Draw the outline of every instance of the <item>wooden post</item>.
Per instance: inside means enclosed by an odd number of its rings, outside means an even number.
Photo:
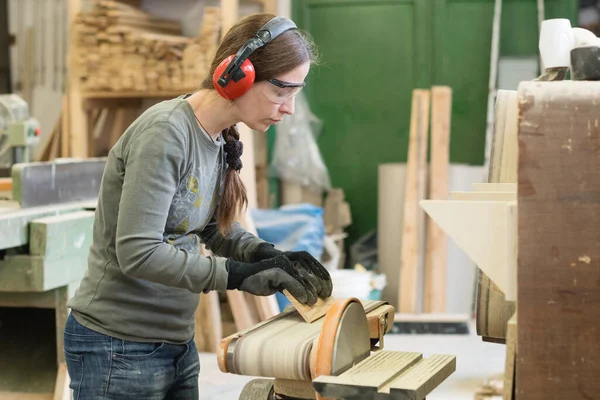
[[[66,86],[66,94],[68,98],[68,120],[66,136],[68,137],[68,142],[69,156],[85,158],[88,157],[88,130],[87,115],[83,108],[83,99],[81,87],[78,76],[77,65],[78,47],[75,40],[75,36],[73,29],[76,15],[82,10],[82,0],[69,0],[68,6],[69,36],[69,41],[67,57],[68,74],[68,78]]]
[[[402,255],[401,259],[399,304],[398,308],[401,313],[416,313],[418,306],[418,294],[421,292],[418,287],[419,277],[423,261],[425,239],[425,214],[419,205],[419,201],[425,199],[426,185],[427,157],[430,91],[423,89],[415,89],[413,92],[409,141],[407,165],[402,242]]]
[[[436,200],[445,200],[448,196],[449,161],[450,125],[452,102],[452,91],[450,87],[433,86],[432,91],[430,175],[429,180],[429,199]],[[447,247],[447,236],[431,218],[426,217],[427,223],[427,242],[425,272],[424,307],[425,312],[441,313],[446,311],[446,295]]]

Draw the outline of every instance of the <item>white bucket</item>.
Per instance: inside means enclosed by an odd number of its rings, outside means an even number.
[[[370,272],[366,272],[347,269],[340,269],[336,270],[330,271],[333,283],[333,291],[332,296],[335,298],[345,298],[354,297],[363,300],[369,299],[369,297],[373,288],[371,283],[372,279],[372,276]]]

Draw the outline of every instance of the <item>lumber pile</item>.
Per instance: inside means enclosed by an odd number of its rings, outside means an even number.
[[[220,11],[218,7],[205,7],[202,25],[196,37],[188,37],[182,35],[180,22],[151,15],[137,7],[110,0],[100,0],[95,2],[91,10],[77,15],[74,28],[76,47],[82,50],[76,51],[76,71],[84,91],[137,92],[185,91],[196,89],[207,74],[219,40]]]

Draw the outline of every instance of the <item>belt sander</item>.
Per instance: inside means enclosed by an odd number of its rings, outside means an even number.
[[[330,300],[328,309],[321,317],[314,320],[307,319],[295,308],[290,306],[281,313],[248,329],[236,333],[223,339],[216,355],[221,372],[256,377],[246,385],[239,396],[239,400],[296,400],[359,399],[363,400],[422,399],[456,370],[455,357],[448,355],[434,355],[424,359],[421,353],[383,350],[384,335],[390,331],[393,324],[395,309],[386,302],[349,298]]]

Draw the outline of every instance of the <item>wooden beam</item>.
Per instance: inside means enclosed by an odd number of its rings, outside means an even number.
[[[46,260],[40,256],[21,255],[7,256],[0,262],[0,291],[17,292],[42,292],[58,288],[69,284],[81,280],[87,267],[88,252],[87,251],[65,258],[53,260]]]
[[[40,218],[33,220],[30,225],[30,233],[29,254],[43,257],[47,260],[62,259],[81,252],[87,253],[92,243],[94,215],[95,211],[76,211],[76,212]]]
[[[431,123],[431,155],[429,181],[429,199],[438,200],[448,199],[450,126],[452,106],[452,91],[450,87],[440,86],[433,86],[431,94],[432,98]],[[431,218],[427,218],[427,237],[425,266],[424,311],[437,313],[444,312],[446,308],[447,264],[447,236]]]
[[[221,6],[221,15],[222,21],[221,30],[221,39],[225,36],[230,28],[239,20],[239,0],[220,0]]]
[[[33,220],[44,217],[95,208],[97,202],[93,201],[87,202],[76,202],[59,205],[35,207],[24,209],[16,207],[11,211],[5,210],[0,215],[0,249],[8,249],[28,245],[30,238],[30,229],[29,225]]]
[[[67,58],[68,72],[68,79],[66,88],[68,99],[68,114],[69,122],[67,131],[69,147],[69,156],[83,158],[88,157],[88,132],[87,116],[83,109],[83,102],[82,89],[79,80],[79,72],[77,68],[77,58],[79,49],[75,39],[75,34],[73,30],[76,16],[82,9],[82,0],[68,0],[69,41]]]
[[[425,198],[427,159],[430,90],[414,89],[412,98],[410,130],[407,167],[402,242],[402,251],[400,273],[399,311],[405,313],[413,313],[417,311],[419,290],[418,289],[419,275],[423,262],[425,240],[425,214],[419,206],[419,201]]]
[[[517,107],[516,99],[510,91],[500,90],[496,99],[496,112],[494,124],[490,163],[489,162],[488,183],[473,184],[474,190],[507,191],[516,191],[517,162],[503,162],[504,158],[514,159],[518,151],[515,141],[509,138],[506,143],[511,145],[505,145],[505,137],[513,137],[515,133],[506,131],[517,127],[511,123],[507,123],[507,115],[510,114],[511,118],[514,114],[506,110],[511,107]],[[476,304],[476,328],[478,335],[482,336],[483,340],[504,343],[506,338],[507,323],[516,310],[516,302],[508,301],[498,286],[491,281],[489,276],[480,270],[478,276]]]

